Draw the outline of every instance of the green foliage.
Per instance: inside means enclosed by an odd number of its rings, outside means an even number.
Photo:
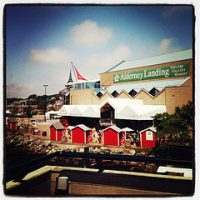
[[[156,115],[154,119],[155,119],[156,124],[157,128],[157,136],[160,138],[165,139],[165,141],[169,144],[189,145],[191,145],[192,140],[193,122],[193,116],[194,110],[193,103],[189,101],[188,104],[180,108],[178,106],[175,110],[175,113],[171,115],[167,113],[161,114]]]
[[[15,101],[20,101],[22,99],[20,98],[8,98],[6,99],[7,103],[6,101],[7,105],[13,104],[12,103]]]

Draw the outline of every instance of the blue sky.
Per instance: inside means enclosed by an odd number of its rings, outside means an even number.
[[[11,5],[5,8],[6,20],[5,28],[6,32],[6,71],[7,97],[20,97],[25,98],[32,94],[42,95],[44,92],[43,84],[48,84],[47,94],[54,94],[59,92],[64,86],[68,79],[70,64],[72,60],[82,75],[88,79],[95,79],[99,78],[99,74],[123,60],[128,61],[175,51],[183,50],[192,48],[193,22],[193,11],[191,6],[88,6],[85,5],[81,6],[17,6]]]

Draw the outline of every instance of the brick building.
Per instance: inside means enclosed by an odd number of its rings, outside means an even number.
[[[100,83],[101,87],[97,90],[87,89],[72,89],[70,92],[70,104],[74,105],[83,104],[93,104],[97,105],[100,104],[108,98],[115,98],[142,99],[145,105],[165,105],[168,113],[172,114],[177,106],[181,107],[182,105],[187,104],[188,100],[192,101],[193,93],[193,60],[192,49],[179,51],[158,56],[131,61],[126,62],[124,61],[100,74]]]

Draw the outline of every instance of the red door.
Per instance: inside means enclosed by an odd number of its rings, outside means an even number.
[[[13,123],[11,123],[12,128],[10,129],[14,130],[17,130],[17,125],[14,121]]]
[[[52,126],[50,129],[50,140],[56,141],[56,129]]]
[[[84,144],[85,142],[85,133],[82,129],[78,128],[76,128],[72,130],[72,143],[79,143]]]
[[[57,130],[57,141],[62,141],[63,130]]]
[[[104,145],[107,145],[118,146],[118,133],[111,129],[107,129],[104,133]]]

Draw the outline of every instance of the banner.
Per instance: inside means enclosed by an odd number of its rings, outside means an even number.
[[[180,65],[175,65],[163,67],[151,68],[152,69],[139,70],[131,72],[127,72],[113,75],[113,81],[114,83],[121,82],[138,81],[143,80],[154,79],[163,78],[176,77],[185,76],[189,76],[189,64],[178,64]]]

